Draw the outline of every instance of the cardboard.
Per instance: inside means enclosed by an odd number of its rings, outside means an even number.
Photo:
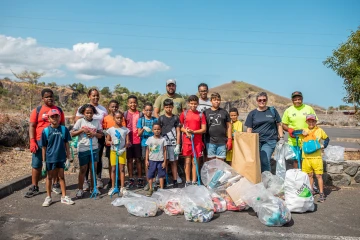
[[[231,165],[239,174],[247,179],[254,184],[261,182],[261,167],[260,158],[259,141],[259,137],[257,133],[235,132],[234,134],[233,155]]]
[[[237,206],[244,205],[244,201],[241,198],[240,189],[244,187],[247,187],[246,180],[245,178],[241,178],[240,180],[231,186],[226,189],[226,191],[229,195],[235,204]]]

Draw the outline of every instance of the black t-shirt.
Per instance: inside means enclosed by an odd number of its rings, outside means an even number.
[[[269,140],[277,140],[278,134],[277,127],[277,123],[281,122],[281,120],[280,116],[275,108],[273,108],[274,112],[273,114],[269,107],[268,106],[267,110],[263,111],[259,111],[256,109],[253,110],[249,113],[245,122],[245,126],[249,128],[252,128],[252,132],[255,133],[259,133],[259,138],[260,142],[266,141]]]
[[[176,128],[180,126],[180,120],[178,116],[174,115],[171,116],[173,117],[168,117],[164,115],[161,115],[158,120],[158,122],[161,126],[161,134],[167,141],[168,145],[176,145]]]
[[[225,110],[221,108],[218,109],[214,111],[210,108],[204,111],[204,113],[206,117],[207,126],[207,130],[205,135],[205,139],[206,143],[221,144],[226,144],[227,140],[227,123],[230,122],[230,118],[229,113]]]

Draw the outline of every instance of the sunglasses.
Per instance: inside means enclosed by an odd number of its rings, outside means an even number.
[[[208,90],[207,90],[203,90],[198,92],[203,93],[208,92]]]
[[[259,99],[256,101],[261,102],[267,102],[267,99]]]

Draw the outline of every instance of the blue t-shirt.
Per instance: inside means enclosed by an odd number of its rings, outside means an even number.
[[[65,162],[66,160],[66,150],[65,143],[71,141],[71,137],[69,132],[67,128],[65,128],[65,136],[62,136],[61,125],[57,128],[53,128],[49,126],[48,138],[47,136],[46,138],[45,129],[43,130],[41,138],[41,142],[42,146],[46,146],[46,162],[51,163]]]
[[[135,126],[139,129],[141,129],[145,126],[149,127],[152,130],[152,125],[158,121],[158,119],[154,117],[151,117],[151,119],[147,119],[144,117],[142,117],[138,119],[137,126]],[[153,132],[148,132],[144,130],[141,136],[141,146],[147,146],[146,144],[146,140],[150,137],[154,135]]]

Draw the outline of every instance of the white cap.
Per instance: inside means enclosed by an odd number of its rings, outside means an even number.
[[[168,79],[166,82],[166,86],[169,86],[167,85],[172,84],[176,85],[176,83],[175,79]]]

